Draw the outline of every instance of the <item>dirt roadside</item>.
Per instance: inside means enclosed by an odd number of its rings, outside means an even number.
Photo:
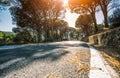
[[[110,66],[114,68],[112,69],[116,69],[115,70],[119,75],[120,78],[120,49],[118,48],[114,48],[113,46],[109,47],[111,46],[107,47],[106,45],[106,47],[95,45],[93,46],[95,46],[97,50],[99,50],[102,55],[105,59],[105,61],[107,61]]]

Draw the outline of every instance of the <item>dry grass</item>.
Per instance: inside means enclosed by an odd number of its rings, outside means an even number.
[[[49,75],[46,77],[44,78],[64,78],[59,76],[52,74],[50,75]]]
[[[77,72],[80,72],[82,70],[89,71],[90,69],[90,65],[86,63],[79,60],[81,52],[76,52],[72,57],[72,58],[67,60],[69,64],[70,63],[75,64],[77,68]],[[87,56],[89,59],[89,55],[87,54],[86,53],[84,57],[86,58]],[[83,59],[83,58],[82,57],[82,59]]]
[[[80,57],[80,52],[76,52],[71,59],[68,60],[68,62],[72,63],[72,64],[75,64],[77,68],[77,72],[83,71],[82,70],[84,70],[84,71],[90,71],[90,70],[101,70],[101,68],[98,68],[98,67],[91,67],[89,64],[86,63],[79,60]],[[84,54],[84,58],[90,58],[90,55],[86,53],[86,54]],[[81,59],[83,59],[82,57]],[[84,53],[85,53],[85,52]]]
[[[114,57],[111,56],[107,54],[102,51],[101,53],[107,62],[120,74],[120,61],[119,61]]]
[[[108,63],[112,68],[113,66],[113,70],[114,68],[119,75],[120,75],[120,61],[119,56],[120,58],[120,52],[119,48],[111,47],[106,47],[108,46],[104,47],[96,45],[95,45],[100,52]]]

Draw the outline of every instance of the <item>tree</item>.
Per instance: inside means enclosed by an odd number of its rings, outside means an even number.
[[[58,42],[59,41],[63,40],[66,34],[68,26],[68,24],[65,20],[59,19],[57,19],[54,23],[54,28],[53,26],[54,31],[53,29],[54,35],[54,40],[55,38]]]
[[[96,7],[97,9],[98,4],[96,0],[69,0],[69,6],[72,11],[78,13],[83,13],[81,14],[85,13],[89,13],[92,17],[94,23],[95,33],[98,31],[96,19],[95,14],[97,10]]]
[[[108,22],[108,6],[112,0],[97,0],[97,1],[101,8],[102,12],[104,16],[104,23],[105,27],[109,27]]]
[[[84,15],[81,15],[77,18],[76,23],[76,27],[83,29],[82,30],[85,34],[86,35],[91,35],[89,34],[93,31],[91,31],[91,27],[93,23],[91,15],[87,14],[82,14]]]
[[[13,28],[13,30],[16,34],[16,37],[14,38],[14,42],[24,43],[33,42],[31,43],[36,42],[36,38],[34,32],[29,28]]]
[[[28,1],[24,0],[19,0],[21,4],[21,7],[12,7],[11,9],[11,13],[13,17],[13,21],[16,22],[17,26],[24,27],[28,26],[37,31],[38,33],[38,35],[43,34],[44,34],[44,36],[46,40],[50,38],[51,36],[49,35],[52,35],[51,31],[53,30],[54,22],[57,18],[59,18],[64,11],[63,4],[62,5],[62,0],[26,0]]]
[[[10,1],[8,0],[0,0],[0,5],[7,6],[11,5],[10,4]]]
[[[13,43],[13,40],[15,36],[15,34],[10,32],[0,32],[0,45],[9,44]]]
[[[116,8],[113,12],[114,13],[110,16],[109,17],[109,22],[111,26],[112,27],[116,27],[120,26],[120,8]]]
[[[3,7],[7,6],[10,6],[10,1],[8,0],[0,0],[0,11],[6,8]]]
[[[72,40],[76,39],[76,29],[72,27],[68,27],[67,32],[67,38],[68,40]]]

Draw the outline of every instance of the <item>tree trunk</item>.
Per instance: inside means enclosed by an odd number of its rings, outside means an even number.
[[[105,5],[103,7],[102,4],[100,5],[103,13],[104,19],[104,23],[105,27],[109,27],[108,22],[108,16],[107,9],[107,5],[103,4]]]
[[[98,31],[97,23],[96,20],[95,13],[91,13],[92,15],[94,25],[95,29],[95,33],[99,32]]]
[[[45,41],[49,41],[50,36],[50,32],[48,28],[46,28],[45,31]]]
[[[109,28],[107,27],[109,27],[108,22],[108,15],[106,9],[103,13],[104,17],[104,21],[105,27]]]

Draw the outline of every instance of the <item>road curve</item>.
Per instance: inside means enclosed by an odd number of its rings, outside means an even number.
[[[15,47],[14,45],[12,48],[8,46],[6,46],[10,48],[1,48],[0,46],[0,78],[101,78],[99,77],[94,77],[95,73],[94,71],[93,73],[93,69],[98,71],[102,71],[105,70],[101,67],[95,67],[94,64],[91,64],[91,59],[93,60],[95,55],[93,56],[91,52],[90,46],[83,42],[77,41],[63,41],[63,42],[45,43],[35,44],[31,44],[19,46]],[[108,71],[105,71],[103,72],[110,76],[106,76],[105,77],[109,78],[112,78]],[[104,77],[105,76],[100,76],[102,77],[104,78]],[[105,74],[101,74],[101,75],[105,75]],[[117,75],[116,77],[113,78],[117,78]],[[102,62],[104,65],[103,61]],[[100,56],[99,58],[101,58]],[[94,76],[93,74],[94,72]]]

